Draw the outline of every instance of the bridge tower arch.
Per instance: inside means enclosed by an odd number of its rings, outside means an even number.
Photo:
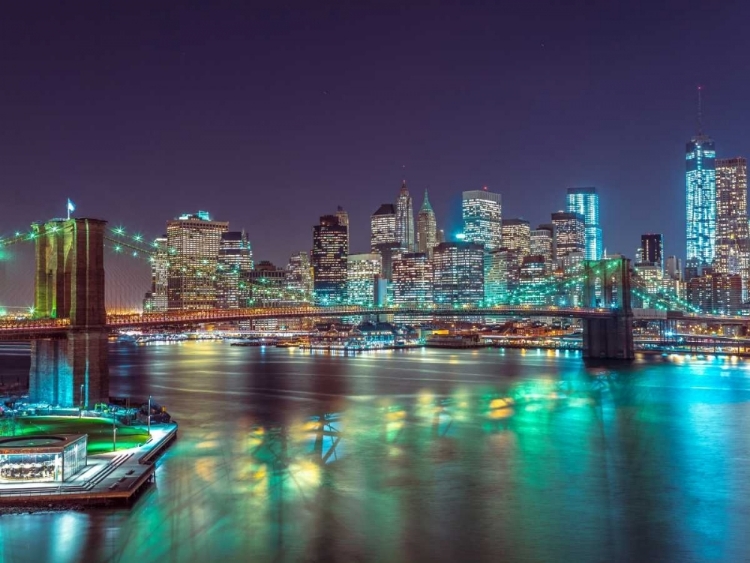
[[[35,273],[35,303],[34,314],[39,318],[70,319],[70,328],[65,337],[56,339],[46,338],[32,341],[29,391],[31,400],[61,406],[86,406],[109,399],[108,353],[105,298],[104,239],[106,221],[87,218],[69,219],[57,219],[34,225],[36,266]]]
[[[631,307],[630,260],[622,256],[600,260],[588,260],[584,262],[584,289],[582,306],[588,308],[606,308],[612,313],[606,318],[583,318],[583,356],[588,359],[615,360],[632,360],[634,356],[633,334],[632,330],[633,316]]]

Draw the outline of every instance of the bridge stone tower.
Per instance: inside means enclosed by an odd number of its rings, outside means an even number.
[[[589,359],[616,360],[632,360],[634,356],[633,334],[632,330],[633,316],[631,305],[630,270],[630,260],[622,256],[600,260],[588,260],[584,262],[584,292],[582,307],[604,308],[610,311],[611,315],[605,318],[583,318],[583,357]]]
[[[86,406],[108,400],[109,392],[108,356],[105,301],[104,246],[105,220],[76,218],[52,220],[46,223],[34,225],[36,262],[35,283],[35,315],[40,318],[70,318],[70,328],[65,337],[54,339],[42,339],[31,341],[30,400],[62,406]]]

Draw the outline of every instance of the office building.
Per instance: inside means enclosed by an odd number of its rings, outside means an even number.
[[[683,277],[682,260],[674,256],[669,256],[666,260],[666,273],[667,277],[673,280],[677,280],[682,281]]]
[[[489,192],[486,187],[481,190],[463,191],[462,196],[462,214],[464,225],[465,242],[479,244],[489,251],[502,247],[502,217],[501,198],[500,194]]]
[[[253,268],[253,263],[251,246],[245,231],[229,231],[222,233],[219,250],[217,278],[217,308],[230,309],[247,307],[250,296],[250,289],[248,285],[248,274]]]
[[[434,295],[436,306],[441,307],[478,306],[484,301],[484,278],[485,266],[484,247],[480,244],[465,242],[446,242],[435,247],[433,257]]]
[[[716,177],[716,252],[714,266],[716,272],[730,274],[739,274],[743,281],[743,299],[747,299],[748,280],[750,264],[750,235],[748,231],[747,192],[747,162],[745,158],[738,157],[727,159],[715,159]]]
[[[286,269],[285,277],[287,290],[292,297],[296,295],[299,302],[308,302],[312,301],[313,289],[313,278],[309,252],[303,251],[292,255],[289,259]]]
[[[347,255],[349,252],[349,242],[350,238],[349,223],[349,219],[348,212],[344,210],[342,206],[337,206],[337,210],[335,214],[339,220],[339,224],[347,228],[347,240],[346,245]]]
[[[572,253],[581,253],[585,259],[586,246],[585,237],[585,228],[584,217],[580,213],[559,211],[551,214],[552,222],[554,226],[555,238],[556,255],[558,259],[563,258]]]
[[[277,266],[268,260],[264,260],[257,263],[252,271],[248,273],[249,286],[250,290],[249,304],[255,307],[265,307],[290,305],[300,303],[296,294],[291,295],[286,290],[286,282],[287,270]]]
[[[417,217],[417,243],[419,252],[431,256],[433,249],[437,244],[437,234],[436,217],[428,198],[427,190],[425,190],[423,203]]]
[[[393,304],[401,306],[428,307],[433,304],[433,266],[426,253],[404,253],[393,261],[392,285],[393,289]]]
[[[555,258],[554,233],[554,227],[551,225],[539,225],[537,229],[530,231],[530,255],[539,255],[543,256],[548,266],[551,265]]]
[[[376,253],[367,253],[365,254],[351,254],[347,256],[347,302],[354,305],[371,306],[375,303],[376,289],[378,280],[380,279],[382,258],[380,254]]]
[[[371,251],[376,252],[376,246],[383,244],[389,244],[397,241],[396,236],[396,207],[392,204],[382,204],[371,217]]]
[[[716,227],[716,186],[715,149],[714,140],[701,132],[699,124],[699,133],[686,144],[686,207],[687,223],[686,227],[687,261],[694,260],[699,264],[711,265],[715,257]]]
[[[186,214],[167,222],[167,245],[169,258],[167,294],[168,293],[168,310],[200,310],[217,308],[217,288],[216,279],[218,267],[218,259],[222,236],[228,229],[228,222],[212,221],[208,213],[203,211],[193,214]]]
[[[335,214],[320,217],[320,222],[313,230],[313,248],[312,255],[314,298],[316,304],[325,305],[341,304],[345,301],[346,295],[347,265],[347,252],[348,228],[340,224],[339,219]]]
[[[517,294],[518,298],[518,304],[527,305],[539,306],[552,304],[555,296],[555,287],[547,271],[547,263],[545,257],[541,255],[528,255],[523,258],[519,271],[518,290]]]
[[[656,266],[661,268],[663,264],[663,238],[661,234],[642,234],[641,239],[640,257],[639,262]]]
[[[503,247],[514,252],[516,258],[516,262],[519,268],[523,259],[530,254],[531,240],[531,232],[529,222],[522,219],[502,219],[502,241]]]
[[[400,243],[403,249],[407,252],[414,252],[416,247],[414,221],[413,203],[405,182],[402,183],[395,207],[396,214],[395,231],[395,235],[396,241]]]
[[[687,301],[693,306],[706,313],[734,315],[739,313],[742,305],[742,281],[740,276],[708,271],[687,281]]]
[[[601,260],[603,252],[602,232],[599,222],[599,198],[596,187],[586,187],[584,188],[568,188],[567,193],[567,211],[570,213],[577,213],[583,216],[584,224],[585,252],[584,252],[586,260]]]
[[[168,245],[167,237],[163,236],[155,239],[154,244],[155,253],[150,257],[151,267],[151,287],[144,300],[144,312],[164,312],[168,310],[168,270],[169,266]]]

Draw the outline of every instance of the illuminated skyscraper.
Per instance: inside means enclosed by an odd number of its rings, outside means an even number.
[[[348,211],[344,210],[342,206],[337,207],[336,215],[339,220],[339,224],[347,228],[347,243],[346,247],[347,249],[347,253],[349,253],[349,240],[350,236],[349,227],[349,220]]]
[[[250,295],[250,289],[248,285],[248,274],[253,268],[252,250],[245,231],[230,231],[222,234],[219,251],[217,279],[217,307],[224,309],[242,308],[247,306]]]
[[[312,301],[313,287],[313,279],[309,253],[310,252],[305,251],[294,254],[290,258],[286,270],[285,280],[287,289],[291,295],[299,295],[299,301],[307,302]]]
[[[405,253],[393,260],[393,303],[399,305],[418,306],[430,306],[433,301],[433,269],[431,261],[425,253]]]
[[[523,219],[502,219],[502,237],[503,247],[514,252],[517,257],[519,268],[523,258],[530,254],[531,238],[531,232],[529,222]]]
[[[539,225],[536,229],[531,231],[530,238],[530,255],[539,255],[543,256],[549,268],[555,257],[554,248],[554,227],[551,225]]]
[[[417,223],[417,232],[418,248],[419,252],[424,253],[431,257],[433,249],[437,244],[437,236],[436,219],[435,214],[430,204],[428,197],[427,190],[425,190],[424,200],[421,208],[418,214]]]
[[[202,211],[195,214],[186,214],[167,222],[167,244],[169,257],[168,280],[168,310],[194,310],[211,309],[217,306],[217,282],[218,259],[222,236],[228,229],[228,222],[211,221],[207,212]]]
[[[320,224],[313,228],[313,246],[312,257],[314,292],[314,299],[317,304],[326,305],[342,304],[346,297],[347,263],[347,252],[348,228],[340,224],[338,216],[328,215],[320,217]]]
[[[144,302],[144,310],[148,312],[163,312],[168,310],[168,276],[169,258],[167,250],[167,237],[160,237],[154,240],[155,253],[151,258],[151,275],[152,279],[150,291],[146,295]]]
[[[502,219],[501,198],[500,194],[489,192],[486,187],[482,190],[464,191],[462,195],[462,213],[464,224],[464,234],[466,242],[479,244],[484,246],[485,250],[490,251],[500,248],[502,244]]]
[[[347,258],[347,302],[355,305],[372,306],[375,301],[375,292],[377,280],[381,274],[381,268],[382,258],[380,254],[374,253],[367,254],[350,254]]]
[[[716,187],[715,148],[714,141],[702,132],[699,109],[699,128],[698,135],[692,138],[686,145],[686,204],[687,226],[686,232],[687,252],[687,260],[703,265],[711,265],[715,257],[716,229]]]
[[[571,213],[578,213],[582,215],[584,220],[585,236],[585,258],[588,260],[598,260],[602,258],[603,251],[602,232],[599,223],[599,200],[596,188],[592,187],[584,188],[568,188],[567,193],[567,211]]]
[[[383,244],[388,244],[396,242],[396,207],[392,204],[382,204],[378,209],[371,217],[371,252],[377,252],[377,246]]]
[[[413,252],[416,246],[415,239],[414,218],[412,197],[411,197],[404,180],[400,189],[400,192],[395,205],[396,211],[395,233],[396,239],[407,252]]]
[[[434,283],[434,292],[435,304],[439,307],[450,307],[466,305],[477,306],[484,300],[484,287],[485,253],[482,245],[466,242],[446,242],[435,247],[433,255]]]
[[[641,255],[641,263],[648,264],[661,268],[663,265],[663,238],[661,234],[643,234],[641,237],[641,247],[640,251]]]
[[[586,248],[584,218],[581,214],[573,212],[560,212],[551,213],[552,222],[554,226],[555,234],[555,242],[557,257],[562,258],[572,253],[584,253]]]
[[[747,196],[747,161],[743,158],[715,159],[716,175],[716,252],[714,270],[720,273],[731,274],[739,274],[743,281],[743,298],[747,299],[750,262],[750,235],[748,231]]]

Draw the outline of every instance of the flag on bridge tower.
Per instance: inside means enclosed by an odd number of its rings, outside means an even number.
[[[75,206],[73,202],[68,198],[67,201],[67,219],[70,219],[70,214],[75,210]]]

